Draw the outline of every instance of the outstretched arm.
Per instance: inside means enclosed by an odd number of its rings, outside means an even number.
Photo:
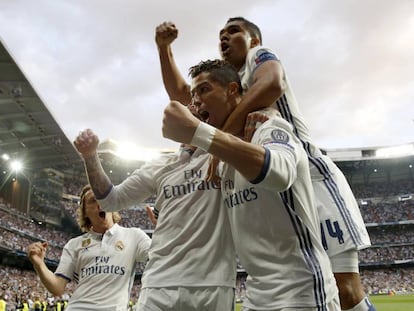
[[[63,295],[66,285],[68,282],[67,280],[61,277],[55,275],[46,265],[44,261],[46,251],[48,244],[47,242],[36,242],[29,245],[28,250],[28,256],[32,264],[42,283],[47,289],[51,293],[56,296],[60,296]]]
[[[172,42],[178,37],[178,31],[174,24],[170,22],[165,22],[156,27],[155,39],[158,49],[160,62],[163,81],[166,90],[169,96],[170,100],[176,100],[186,105],[191,102],[190,87],[181,74],[175,62],[171,46]]]
[[[75,140],[74,144],[76,148],[83,158],[88,177],[88,179],[96,198],[101,199],[105,198],[113,186],[109,178],[106,174],[102,166],[99,158],[97,153],[97,149],[99,142],[98,137],[94,134],[92,130],[86,129],[79,134]]]

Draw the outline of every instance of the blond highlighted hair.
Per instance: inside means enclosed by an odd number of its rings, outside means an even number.
[[[85,185],[87,186],[84,186],[81,192],[79,206],[77,210],[77,222],[82,232],[88,232],[91,230],[92,224],[90,220],[86,215],[85,210],[85,203],[86,195],[89,191],[93,191],[90,185]],[[112,214],[113,222],[116,223],[120,222],[121,218],[120,214],[117,212],[112,212]]]

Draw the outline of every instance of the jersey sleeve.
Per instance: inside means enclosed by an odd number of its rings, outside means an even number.
[[[151,244],[151,240],[149,236],[142,230],[138,228],[134,228],[132,229],[136,231],[136,246],[137,244],[136,252],[136,256],[135,258],[137,262],[142,261],[146,261],[148,258],[148,252]]]
[[[303,154],[303,149],[293,132],[290,124],[281,118],[275,118],[267,121],[257,130],[253,138],[252,142],[262,146],[266,149],[264,165],[260,176],[251,182],[261,187],[279,192],[287,190],[293,183],[296,179],[297,175],[297,165],[300,158]]]
[[[156,181],[156,177],[159,171],[166,167],[166,161],[162,159],[153,161],[143,165],[142,167],[136,170],[126,179],[121,183],[112,187],[112,188],[106,197],[98,200],[99,203],[102,209],[109,212],[117,211],[131,207],[138,203],[142,203],[157,191]]]
[[[247,56],[246,59],[246,66],[251,74],[249,75],[252,77],[252,73],[265,62],[273,60],[274,61],[280,61],[278,57],[271,49],[261,46],[257,46],[249,51]]]
[[[59,264],[55,272],[55,275],[62,277],[68,281],[70,282],[74,278],[76,278],[75,271],[75,265],[77,261],[74,244],[76,243],[76,239],[71,239],[64,247],[62,253],[59,263]]]

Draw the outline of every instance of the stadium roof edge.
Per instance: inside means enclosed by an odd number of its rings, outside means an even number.
[[[405,144],[390,146],[367,147],[351,148],[347,148],[325,149],[324,150],[327,155],[335,161],[348,161],[369,160],[378,159],[395,158],[414,155],[414,142]]]
[[[82,161],[71,142],[66,135],[32,85],[30,81],[21,70],[1,37],[0,38],[0,154],[8,154],[12,160],[19,160],[24,162],[24,168],[30,171],[34,171],[45,168],[53,168],[60,171],[75,168],[82,168]],[[8,163],[0,163],[5,166]]]

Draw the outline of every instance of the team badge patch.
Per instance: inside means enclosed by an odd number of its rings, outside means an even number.
[[[271,132],[271,136],[273,140],[273,142],[287,144],[289,141],[289,135],[285,132],[284,131],[279,129],[276,129]]]
[[[82,241],[82,247],[86,247],[90,245],[91,243],[91,239],[89,238]]]
[[[278,60],[275,54],[271,53],[271,52],[264,50],[260,50],[256,52],[255,62],[257,66],[258,65],[264,63],[265,61],[272,60]]]
[[[115,249],[118,251],[122,251],[124,248],[125,247],[123,242],[121,241],[117,241],[115,244]]]

